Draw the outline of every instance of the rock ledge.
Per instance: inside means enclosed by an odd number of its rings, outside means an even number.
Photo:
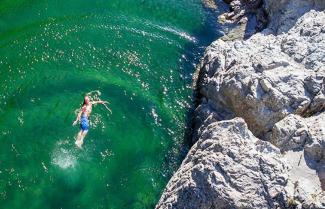
[[[271,208],[325,208],[325,37],[325,0],[264,0],[262,7],[259,1],[249,0],[233,0],[231,5],[240,6],[233,10],[233,21],[246,15],[250,4],[257,10],[263,9],[269,18],[267,28],[245,40],[237,40],[229,41],[217,40],[208,47],[194,77],[194,85],[198,105],[195,111],[193,139],[193,146],[179,169],[170,180],[156,208],[161,209],[169,208],[182,209]],[[236,12],[242,14],[236,16]]]

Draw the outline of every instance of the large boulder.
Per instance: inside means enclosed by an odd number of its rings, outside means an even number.
[[[201,97],[205,98],[211,107],[227,120],[235,116],[243,117],[247,123],[250,130],[257,136],[263,138],[272,129],[273,125],[291,113],[306,116],[324,110],[325,106],[324,86],[325,72],[325,12],[311,11],[300,18],[297,23],[288,33],[276,36],[269,34],[267,30],[260,34],[256,34],[249,39],[244,41],[225,42],[221,40],[217,40],[208,47],[200,67],[197,83],[197,89]]]
[[[300,17],[311,10],[316,10],[321,11],[325,9],[325,1],[323,0],[267,0],[263,0],[263,8],[267,11],[268,15],[269,24],[268,25],[268,29],[272,30],[275,34],[279,34],[288,32],[296,23],[297,19],[302,18]]]
[[[227,121],[215,122],[206,127],[202,131],[198,141],[191,149],[181,166],[169,182],[156,208],[157,209],[173,208],[182,209],[241,208],[273,208],[286,205],[288,201],[285,190],[288,178],[288,168],[281,155],[279,150],[268,142],[257,139],[248,129],[246,124],[242,118],[237,118]]]
[[[274,125],[271,136],[270,141],[284,152],[290,150],[297,150],[295,151],[304,150],[305,154],[313,160],[317,162],[325,161],[325,111],[312,117],[306,118],[296,115],[290,115],[285,118]]]
[[[197,107],[195,111],[193,139],[195,143],[180,167],[169,182],[156,208],[194,209],[277,208],[325,208],[325,57],[325,11],[325,0],[264,0],[263,6],[268,14],[269,20],[268,28],[246,40],[228,41],[217,40],[208,47],[194,77],[194,84]],[[255,2],[245,0],[239,1],[232,2]]]
[[[207,111],[203,122],[197,133],[197,141],[193,146],[179,169],[170,180],[158,204],[155,209],[201,209],[256,208],[308,208],[312,209],[325,208],[325,195],[323,191],[325,184],[325,161],[324,157],[325,143],[324,113],[306,119],[296,115],[289,115],[275,125],[272,131],[271,140],[278,148],[270,143],[256,138],[248,128],[244,120],[240,118],[216,122],[215,120],[218,116],[214,115],[213,111]],[[201,109],[207,110],[204,104]]]
[[[325,112],[324,112],[311,117],[306,118],[296,115],[289,115],[274,125],[270,139],[272,143],[279,147],[288,164],[291,168],[289,174],[289,179],[295,185],[294,187],[295,199],[305,208],[325,208],[325,193],[322,191],[325,190]]]

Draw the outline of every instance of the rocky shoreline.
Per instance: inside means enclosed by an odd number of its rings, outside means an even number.
[[[219,20],[238,28],[242,33],[233,40],[230,31],[222,38],[212,43],[207,49],[194,77],[194,90],[196,94],[197,106],[193,120],[194,126],[193,140],[194,144],[179,169],[169,181],[156,208],[195,209],[244,208],[325,208],[325,34],[325,0],[234,0],[228,2],[232,10],[219,16]],[[212,8],[218,7],[218,2],[207,1]]]

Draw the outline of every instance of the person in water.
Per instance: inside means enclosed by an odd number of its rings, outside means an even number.
[[[80,123],[80,130],[77,136],[75,144],[79,147],[81,148],[84,139],[88,132],[89,128],[89,117],[92,111],[92,105],[101,104],[103,104],[107,110],[108,109],[111,113],[111,111],[107,106],[108,102],[99,100],[100,101],[91,101],[89,96],[86,96],[85,95],[83,104],[78,114],[76,119],[73,123],[73,125],[76,125],[79,121]]]

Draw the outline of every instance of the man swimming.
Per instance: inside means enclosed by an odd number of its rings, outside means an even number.
[[[107,106],[108,102],[99,100],[97,101],[90,101],[90,97],[86,95],[84,98],[84,101],[82,106],[78,114],[76,119],[73,123],[73,125],[76,125],[78,122],[79,120],[80,124],[80,130],[77,136],[75,143],[80,149],[81,147],[84,139],[88,132],[89,128],[89,117],[92,111],[92,105],[101,104],[103,104],[107,110],[108,109],[111,113],[111,111]]]

